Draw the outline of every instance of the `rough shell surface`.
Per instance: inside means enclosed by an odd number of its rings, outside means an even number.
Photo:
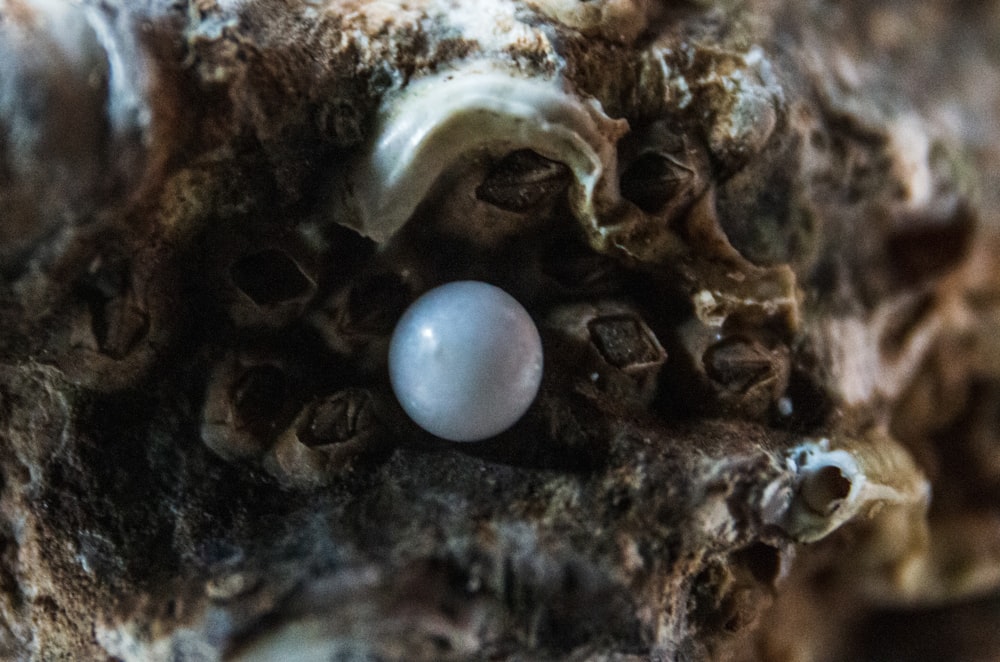
[[[1000,647],[995,624],[1000,583],[998,411],[1000,400],[999,298],[1000,65],[997,3],[731,0],[190,0],[0,0],[0,617],[0,657],[7,659],[224,660],[730,660],[741,661],[990,659]],[[510,292],[538,324],[546,361],[537,401],[514,427],[480,444],[449,444],[417,428],[393,398],[386,364],[390,336],[404,309],[425,291],[455,280],[483,280]]]

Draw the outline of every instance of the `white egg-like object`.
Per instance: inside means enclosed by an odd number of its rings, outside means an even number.
[[[420,427],[437,436],[452,441],[478,441],[494,436],[508,429],[524,415],[536,396],[542,378],[543,356],[539,333],[529,314],[518,301],[498,287],[480,281],[456,281],[434,288],[423,295],[407,309],[396,326],[389,347],[388,365],[392,387],[403,409]]]

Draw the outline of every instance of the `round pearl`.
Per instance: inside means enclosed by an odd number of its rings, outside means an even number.
[[[393,390],[406,413],[420,426],[436,436],[453,441],[477,441],[500,434],[520,419],[535,398],[541,381],[543,360],[539,333],[528,313],[513,297],[493,285],[476,281],[457,281],[440,286],[424,294],[406,310],[395,328],[389,348],[388,364]]]

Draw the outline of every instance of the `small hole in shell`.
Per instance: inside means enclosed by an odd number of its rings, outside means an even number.
[[[801,486],[801,495],[809,509],[820,515],[829,515],[836,511],[844,500],[849,494],[853,483],[843,472],[840,467],[829,465],[819,469],[807,477]]]
[[[259,365],[251,368],[244,373],[234,385],[232,391],[232,399],[236,413],[242,423],[251,428],[266,430],[271,428],[284,411],[289,393],[288,383],[285,373],[275,365]]]
[[[515,212],[524,212],[545,203],[567,188],[571,179],[571,173],[565,165],[545,158],[531,150],[523,149],[512,152],[493,165],[482,184],[476,190],[476,198],[505,210]]]
[[[670,159],[660,154],[650,153],[638,157],[623,173],[620,186],[623,197],[633,202],[646,213],[655,214],[665,207],[677,195],[692,174],[678,166]]]
[[[319,447],[344,443],[370,432],[374,424],[372,399],[368,393],[355,389],[350,389],[325,398],[313,406],[307,422],[299,431],[299,437],[303,444],[310,447]]]

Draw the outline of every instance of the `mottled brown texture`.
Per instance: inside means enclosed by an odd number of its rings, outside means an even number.
[[[545,0],[366,2],[357,0],[89,1],[64,6],[71,30],[40,0],[0,0],[0,658],[15,660],[220,660],[321,659],[831,662],[993,659],[1000,648],[996,601],[1000,591],[1000,342],[1000,133],[1000,9],[993,2]],[[514,428],[480,444],[448,444],[416,428],[391,396],[385,363],[389,334],[407,304],[436,284],[467,277],[497,283],[521,301],[540,325],[546,368],[538,400]],[[351,201],[375,143],[423,82],[468,74],[477,66],[555,85],[567,103],[589,108],[610,150],[587,217],[570,159],[500,140],[477,146],[447,166],[386,243],[372,241]]]

